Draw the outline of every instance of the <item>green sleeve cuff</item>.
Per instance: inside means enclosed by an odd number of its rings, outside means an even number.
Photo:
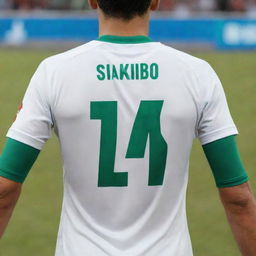
[[[27,145],[12,139],[8,138],[5,145],[1,156],[0,157],[0,176],[7,178],[16,182],[23,183],[37,158],[40,152],[39,150]]]
[[[217,187],[221,188],[228,187],[236,186],[244,183],[248,181],[249,179],[240,157],[235,138],[235,136],[231,136],[224,138],[205,145],[203,147],[206,156],[213,173]]]

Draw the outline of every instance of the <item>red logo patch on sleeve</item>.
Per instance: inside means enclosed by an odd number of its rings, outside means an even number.
[[[23,105],[22,102],[18,109],[18,114],[23,107]]]
[[[16,114],[15,119],[16,121],[17,116],[23,107],[23,106],[22,102],[21,105],[20,105]]]

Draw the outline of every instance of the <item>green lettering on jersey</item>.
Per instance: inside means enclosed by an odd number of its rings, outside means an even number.
[[[138,63],[134,64],[130,63],[128,64],[118,64],[120,65],[108,64],[105,65],[101,64],[97,65],[96,69],[98,73],[97,78],[101,81],[108,79],[106,80],[148,80],[150,79],[154,80],[158,79],[159,75],[159,65],[156,63],[149,64],[145,63]]]
[[[117,129],[117,102],[113,101],[108,101],[104,102],[91,102],[91,119],[101,120],[101,128],[100,151],[99,170],[98,187],[105,187],[116,186],[114,187],[123,186],[128,186],[128,173],[115,173],[114,168],[116,151]]]
[[[111,80],[110,68],[110,64],[108,64],[106,65],[107,73],[107,79],[110,80]]]
[[[146,148],[148,139],[149,139],[149,175],[148,186],[155,186],[162,185],[164,178],[168,148],[167,144],[161,133],[160,117],[164,101],[142,101],[135,119],[126,155],[126,159],[133,158],[144,158]],[[91,102],[91,119],[96,120],[101,120],[101,132],[100,147],[99,168],[98,187],[113,187],[128,186],[128,172],[114,172],[117,138],[117,101],[106,101],[104,102]]]
[[[161,133],[160,118],[161,113],[163,105],[163,101],[142,101],[139,108],[132,131],[127,153],[125,158],[144,158],[147,142],[149,138],[149,178],[148,185],[153,186],[162,185],[166,166],[167,153],[168,147],[166,142]]]
[[[159,67],[157,63],[153,63],[152,65],[151,63],[150,70],[150,75],[151,79],[155,80],[158,79],[159,75]]]
[[[119,79],[116,67],[115,65],[112,65],[112,80],[116,79],[119,80]]]
[[[103,65],[98,65],[97,67],[97,71],[99,74],[98,73],[97,78],[101,81],[105,80],[106,77],[104,72],[105,68],[105,66]]]
[[[136,69],[136,80],[139,80],[140,79],[139,72],[139,64],[137,64],[135,65]]]
[[[130,77],[128,73],[129,64],[120,64],[120,80],[123,80],[124,78],[124,77],[128,80],[130,80]]]
[[[141,63],[140,66],[141,80],[145,80],[149,78],[148,64],[145,63]]]
[[[134,80],[135,78],[135,64],[131,64],[131,80]]]

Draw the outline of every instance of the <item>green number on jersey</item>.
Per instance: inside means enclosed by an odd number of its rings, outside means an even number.
[[[100,151],[99,172],[98,187],[121,186],[128,186],[128,173],[115,173],[114,170],[115,157],[116,153],[117,129],[117,102],[109,102],[91,102],[91,119],[101,119],[101,130]]]
[[[160,118],[163,105],[163,101],[142,101],[139,108],[133,127],[126,156],[126,158],[144,158],[147,142],[149,137],[149,180],[148,182],[149,186],[163,185],[167,154],[167,144],[161,133]],[[128,186],[128,172],[118,173],[114,172],[116,150],[117,132],[117,102],[113,101],[108,101],[104,102],[91,102],[91,119],[101,120],[101,130],[100,151],[99,172],[98,187],[113,187]]]
[[[144,158],[148,138],[149,136],[149,178],[148,185],[151,186],[162,185],[164,177],[166,163],[167,153],[167,144],[161,133],[160,118],[161,113],[163,105],[163,101],[142,101],[139,108],[135,121],[130,139],[127,153],[125,158]]]

